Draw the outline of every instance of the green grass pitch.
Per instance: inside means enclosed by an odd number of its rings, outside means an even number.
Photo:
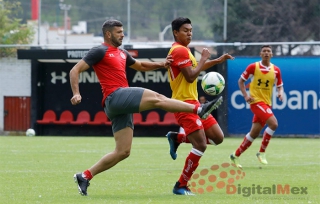
[[[270,142],[267,152],[267,158],[270,165],[264,166],[260,165],[255,155],[260,146],[261,138],[257,139],[247,151],[240,157],[245,178],[235,181],[234,185],[243,189],[232,194],[227,194],[225,189],[219,189],[194,196],[177,196],[172,194],[172,187],[179,177],[186,157],[191,148],[191,144],[183,144],[179,147],[177,160],[172,161],[168,151],[168,143],[165,137],[134,137],[131,154],[129,158],[121,162],[113,168],[94,177],[88,190],[88,196],[80,196],[73,180],[73,174],[84,170],[90,167],[105,154],[115,149],[113,137],[38,137],[0,136],[0,203],[5,204],[34,203],[75,204],[88,203],[97,204],[101,203],[120,204],[145,204],[149,203],[166,204],[172,203],[176,204],[235,203],[320,203],[320,140],[307,138],[302,139],[294,138],[273,138]],[[226,138],[220,146],[208,146],[207,150],[201,160],[197,171],[203,169],[229,162],[228,156],[241,144],[242,138]],[[276,194],[252,192],[253,188],[259,186],[270,188],[274,185],[289,185],[292,192]],[[249,195],[247,190],[251,190]]]

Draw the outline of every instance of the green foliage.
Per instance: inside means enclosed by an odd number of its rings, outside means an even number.
[[[176,196],[172,194],[172,189],[180,174],[187,155],[191,149],[191,144],[183,144],[179,146],[177,160],[173,161],[170,157],[168,143],[165,137],[152,138],[138,137],[134,138],[130,157],[116,165],[111,169],[96,176],[91,181],[87,197],[80,196],[73,180],[73,174],[87,169],[105,154],[114,150],[114,137],[38,137],[0,136],[0,183],[0,203],[28,204],[39,203],[57,203],[62,204],[67,203],[88,204],[111,203],[142,204],[146,203],[155,204],[177,204],[194,203],[205,204],[220,203],[224,204],[255,203],[263,204],[276,203],[318,203],[320,199],[319,190],[319,154],[319,139],[301,139],[273,138],[270,142],[267,154],[269,165],[261,166],[255,155],[261,143],[261,138],[257,139],[252,145],[240,158],[245,174],[244,178],[236,182],[235,186],[249,187],[260,185],[269,187],[274,184],[289,185],[293,187],[307,187],[308,195],[281,194],[267,195],[255,193],[248,197],[238,194],[227,194],[225,190],[215,188],[213,192],[194,196]],[[225,138],[224,142],[217,146],[209,146],[200,162],[197,173],[202,169],[221,164],[229,161],[228,157],[241,143],[243,138]]]
[[[320,40],[320,8],[318,0],[292,0],[288,1],[278,0],[263,1],[249,0],[244,0],[240,1],[236,0],[228,0],[227,35],[227,42],[284,42],[307,41],[312,40],[316,41]],[[212,21],[212,29],[216,36],[215,41],[223,41],[222,37],[223,29],[223,17]],[[245,54],[259,53],[259,47],[248,47],[234,52]],[[212,19],[214,14],[210,8],[207,8],[206,10],[210,19]],[[219,7],[223,8],[224,1],[209,0],[209,2],[220,3]],[[290,46],[288,50],[292,50],[295,46]],[[223,16],[223,9],[218,13]],[[290,56],[290,51],[288,53]]]
[[[9,44],[7,45],[14,44],[29,44],[32,40],[33,35],[34,33],[32,29],[32,28],[25,24],[21,24],[21,19],[16,18],[15,16],[18,15],[18,12],[21,11],[20,3],[16,2],[0,0],[0,44],[4,45]],[[7,47],[9,48],[2,48],[1,46],[0,51],[0,57],[6,57],[11,56],[15,54],[17,48]]]
[[[320,7],[319,0],[292,0],[288,1],[278,0],[263,1],[249,0],[228,0],[227,35],[227,42],[278,42],[307,41],[311,40],[320,41]],[[176,17],[181,16],[190,18],[193,26],[193,40],[209,40],[219,42],[224,42],[223,35],[224,0],[199,0],[195,1],[187,0],[180,1],[176,0],[163,0],[159,1],[151,0],[131,0],[131,16],[130,20],[131,30],[131,39],[139,39],[139,41],[155,41],[159,39],[159,33]],[[87,21],[87,26],[88,32],[97,35],[101,35],[101,25],[107,19],[114,18],[123,22],[125,34],[128,32],[128,0],[95,0],[91,1],[83,0],[64,0],[63,3],[68,4],[72,6],[68,13],[71,20],[71,25],[75,25],[80,21]],[[26,25],[20,25],[23,29],[3,29],[3,27],[9,25],[17,27],[17,22],[21,22],[19,18],[23,18],[22,22],[29,20],[26,14],[29,14],[31,5],[30,1],[23,1],[21,5],[24,9],[18,10],[19,4],[17,0],[0,0],[2,7],[0,10],[0,33],[2,37],[0,44],[9,43],[7,37],[13,35],[10,31],[19,30],[18,34],[29,36],[30,33]],[[50,25],[62,27],[63,25],[64,12],[60,9],[59,0],[41,0],[41,21]],[[236,55],[250,55],[259,53],[259,46],[248,46],[246,47],[230,47],[229,53]],[[172,33],[169,29],[164,36],[165,40],[173,41]],[[288,52],[284,52],[284,47],[280,48],[280,52],[291,55],[291,50],[296,47],[288,45]],[[29,37],[16,38],[14,43],[18,43],[23,40],[28,41]],[[10,3],[17,6],[14,8],[7,7]],[[307,55],[311,53],[311,48],[303,54]]]

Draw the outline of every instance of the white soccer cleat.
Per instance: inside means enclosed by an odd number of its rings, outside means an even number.
[[[268,163],[266,159],[266,154],[263,152],[258,152],[256,155],[258,159],[260,162],[261,163],[265,165],[269,164]]]
[[[234,152],[233,155],[232,153],[229,157],[232,163],[234,163],[236,166],[237,167],[241,169],[242,169],[242,165],[240,165],[240,161],[239,157],[235,156]]]

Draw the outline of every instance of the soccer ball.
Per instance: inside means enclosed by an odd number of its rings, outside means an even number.
[[[26,136],[35,136],[35,130],[30,128],[31,129],[27,129],[26,134]]]
[[[206,73],[202,79],[201,86],[204,92],[209,95],[214,96],[219,94],[224,90],[225,86],[225,82],[224,78],[220,73],[211,71],[213,72],[208,72],[207,75]]]

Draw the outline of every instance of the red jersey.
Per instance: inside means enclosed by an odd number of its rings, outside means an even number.
[[[126,50],[103,43],[102,45],[95,47],[91,48],[87,54],[83,59],[88,65],[92,66],[99,80],[102,90],[103,95],[102,106],[104,106],[104,102],[108,95],[110,95],[112,92],[121,87],[129,87],[126,75],[126,67],[131,65],[135,63],[135,60]]]

